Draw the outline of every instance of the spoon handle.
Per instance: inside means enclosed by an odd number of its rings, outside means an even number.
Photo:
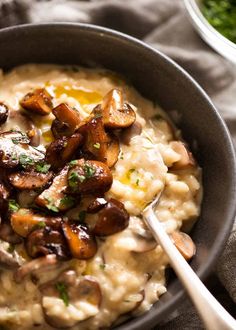
[[[195,273],[174,245],[168,235],[163,228],[152,208],[150,207],[143,212],[144,220],[151,231],[154,237],[159,243],[169,258],[170,264],[175,271],[179,279],[182,283],[196,308],[198,313],[205,325],[206,329],[215,330],[236,330],[236,321],[223,307],[208,290]]]

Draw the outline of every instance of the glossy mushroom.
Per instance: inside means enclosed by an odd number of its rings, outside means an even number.
[[[108,128],[113,129],[125,128],[131,126],[134,122],[136,118],[136,114],[132,108],[128,103],[124,103],[123,94],[121,90],[117,89],[113,89],[107,93],[103,99],[101,106],[101,108],[104,126]],[[98,112],[98,109],[95,111]]]
[[[69,192],[74,193],[85,195],[93,194],[102,194],[109,190],[112,184],[113,178],[110,170],[107,165],[101,162],[97,161],[80,159],[81,160],[74,161],[68,173],[68,186]]]
[[[56,138],[64,136],[71,136],[77,129],[78,128],[81,121],[79,111],[76,109],[71,107],[67,104],[66,103],[62,103],[55,107],[52,111],[56,118],[53,123],[52,126],[52,131],[54,135]]]
[[[48,226],[58,231],[61,227],[61,221],[62,221],[61,217],[53,217],[34,212],[34,210],[21,208],[17,212],[13,212],[10,219],[11,225],[15,233],[16,233],[22,237],[27,237],[32,230],[34,229],[43,228],[46,226]]]
[[[83,138],[81,134],[77,133],[76,133],[69,137],[65,136],[52,142],[48,147],[46,153],[46,159],[47,163],[51,164],[52,168],[55,169],[63,167],[65,164],[73,158],[78,148],[81,146]]]
[[[72,255],[74,258],[81,259],[88,259],[92,257],[96,254],[97,250],[97,244],[95,239],[93,235],[89,230],[84,224],[77,223],[73,222],[75,223],[63,223],[62,226],[63,231]]]
[[[95,235],[100,236],[105,236],[114,234],[123,230],[128,226],[129,222],[129,215],[124,206],[122,203],[112,198],[107,201],[107,202],[101,210],[95,215],[94,226],[92,230]]]
[[[46,227],[39,229],[34,230],[27,236],[25,244],[28,255],[33,258],[37,258],[37,257],[50,254],[54,254],[60,259],[65,260],[69,258],[68,248],[64,237],[60,231],[51,228],[47,226]]]
[[[88,121],[86,121],[80,127],[78,131],[84,136],[84,141],[83,148],[84,152],[92,155],[91,158],[95,158],[96,160],[101,161],[105,163],[110,167],[114,166],[114,165],[118,159],[119,149],[120,151],[118,138],[114,135],[105,132],[103,121],[102,117],[96,117],[96,114],[94,117],[90,117]]]
[[[16,189],[23,190],[32,190],[42,188],[52,179],[53,174],[51,171],[47,173],[40,173],[33,170],[29,171],[22,171],[16,172],[9,174],[8,179],[9,177],[9,181]]]
[[[120,132],[120,136],[121,142],[127,145],[129,145],[131,140],[134,136],[140,135],[142,131],[142,125],[136,120],[131,126],[125,129]]]
[[[72,270],[67,270],[61,274],[54,280],[44,284],[40,288],[42,295],[42,304],[45,317],[48,324],[56,328],[69,328],[74,326],[80,322],[96,315],[99,311],[99,307],[102,299],[102,295],[100,287],[98,283],[94,278],[87,276],[81,278],[77,278],[76,273]],[[60,308],[56,313],[52,307],[55,304],[60,304]],[[87,306],[87,308],[83,308],[83,306]]]
[[[52,96],[48,93],[46,89],[42,88],[38,89],[36,89],[32,92],[30,92],[24,96],[22,100],[20,101],[20,105],[26,110],[32,113],[34,113],[40,115],[47,115],[51,112],[53,107],[52,100]]]
[[[18,244],[22,243],[22,239],[19,235],[14,232],[10,224],[8,223],[1,223],[0,226],[0,239],[7,242],[11,244]]]

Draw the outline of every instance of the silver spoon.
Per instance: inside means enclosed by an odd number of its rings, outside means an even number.
[[[175,271],[179,279],[182,283],[196,308],[206,328],[212,330],[236,330],[236,321],[223,307],[208,290],[174,245],[159,221],[154,211],[159,201],[161,193],[160,193],[151,204],[146,207],[143,212],[143,218],[156,240],[161,246],[167,255],[170,263],[172,267]]]

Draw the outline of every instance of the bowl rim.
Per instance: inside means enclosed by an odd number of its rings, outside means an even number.
[[[204,281],[210,273],[230,234],[236,213],[236,205],[235,201],[236,191],[236,162],[235,153],[232,140],[226,124],[218,112],[212,101],[200,85],[196,82],[194,78],[179,65],[176,62],[160,51],[133,37],[115,30],[95,25],[83,23],[54,22],[52,23],[44,23],[24,24],[5,28],[0,30],[0,44],[2,36],[14,33],[27,33],[31,30],[41,30],[42,33],[48,29],[48,28],[58,30],[58,31],[63,28],[75,30],[87,31],[98,35],[102,37],[110,36],[121,42],[126,42],[142,49],[147,53],[150,53],[161,58],[167,66],[174,66],[178,75],[180,75],[190,83],[199,94],[209,104],[209,109],[214,115],[215,120],[222,129],[225,140],[227,143],[226,147],[229,153],[229,159],[231,166],[231,180],[229,206],[230,211],[228,217],[227,222],[224,222],[224,226],[218,241],[214,243],[208,258],[205,264],[199,266],[200,269],[196,272],[200,279]],[[151,309],[143,314],[113,328],[119,330],[135,330],[140,329],[146,325],[153,326],[167,314],[174,311],[177,307],[177,303],[181,302],[185,296],[185,293],[182,287],[176,295],[169,301],[158,307],[160,315],[156,315],[155,310]],[[68,31],[63,32],[68,34]]]

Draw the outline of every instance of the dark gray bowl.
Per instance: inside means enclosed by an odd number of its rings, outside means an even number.
[[[201,88],[185,71],[164,55],[133,38],[120,33],[94,26],[75,24],[46,24],[21,26],[0,30],[0,66],[6,70],[22,63],[35,62],[74,64],[89,66],[100,66],[117,71],[127,77],[144,96],[158,103],[172,116],[173,110],[177,111],[179,115],[178,125],[183,132],[185,138],[191,145],[197,142],[198,148],[195,155],[203,169],[204,196],[201,215],[192,233],[193,238],[197,245],[197,254],[191,262],[193,268],[202,279],[206,278],[219,254],[223,249],[231,228],[235,213],[235,158],[232,144],[226,127],[210,100]],[[177,308],[184,292],[176,278],[168,286],[168,290],[148,313],[127,322],[116,328],[122,330],[149,329],[156,324],[172,311]]]

